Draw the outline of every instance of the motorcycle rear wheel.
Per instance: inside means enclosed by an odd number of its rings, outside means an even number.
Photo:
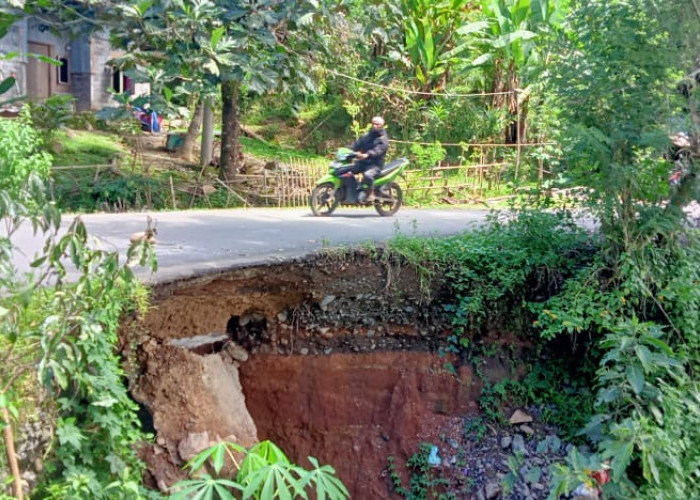
[[[398,211],[402,204],[403,198],[402,190],[398,184],[394,182],[391,182],[378,189],[378,195],[374,202],[374,206],[377,212],[382,216],[389,216],[393,215]]]
[[[339,201],[336,197],[336,187],[331,183],[324,183],[315,187],[312,192],[310,198],[310,205],[312,212],[315,216],[328,216],[337,208]]]

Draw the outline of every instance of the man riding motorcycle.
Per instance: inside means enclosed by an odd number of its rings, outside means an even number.
[[[372,127],[370,131],[355,141],[350,148],[354,151],[358,152],[357,159],[353,169],[353,173],[363,173],[363,181],[367,188],[367,195],[366,202],[371,203],[374,199],[374,195],[373,188],[375,179],[379,174],[384,164],[384,159],[388,149],[388,136],[384,126],[384,119],[380,116],[374,116],[371,121]]]

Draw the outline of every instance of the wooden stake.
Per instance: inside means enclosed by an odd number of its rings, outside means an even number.
[[[175,193],[172,175],[169,176],[171,194],[172,200],[173,210],[177,210]]]

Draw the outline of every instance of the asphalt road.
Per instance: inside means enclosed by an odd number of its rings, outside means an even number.
[[[126,254],[131,234],[146,229],[146,215],[151,215],[156,222],[157,234],[156,252],[158,257],[159,268],[156,274],[140,272],[141,279],[149,283],[167,282],[201,275],[237,267],[276,262],[304,256],[321,249],[357,245],[369,241],[380,244],[397,235],[443,236],[462,232],[473,228],[485,219],[487,211],[459,209],[403,209],[391,217],[381,217],[371,208],[348,208],[340,207],[331,217],[314,217],[308,209],[246,209],[114,214],[93,214],[81,216],[91,236],[95,238],[96,246]],[[20,269],[26,269],[30,259],[41,247],[44,237],[33,237],[29,224],[25,224],[13,238],[13,243],[22,250],[15,254],[15,262]],[[63,226],[67,227],[73,217],[64,215]]]

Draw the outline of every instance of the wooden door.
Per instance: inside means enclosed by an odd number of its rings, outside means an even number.
[[[51,92],[51,65],[45,62],[39,60],[33,57],[28,58],[27,77],[27,93],[30,98],[37,99],[43,99],[48,98]],[[48,57],[50,56],[50,45],[28,42],[28,51],[31,53]]]

